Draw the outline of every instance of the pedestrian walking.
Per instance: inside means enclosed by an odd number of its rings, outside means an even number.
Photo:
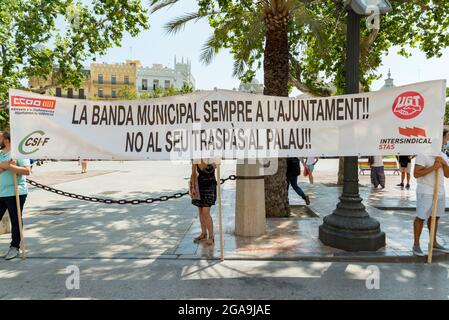
[[[437,242],[436,236],[439,218],[445,211],[445,196],[444,177],[449,178],[449,158],[442,150],[439,156],[417,155],[415,163],[414,176],[417,182],[416,199],[416,217],[414,221],[414,235],[413,254],[417,256],[425,256],[420,246],[420,238],[425,221],[427,221],[427,225],[430,233],[431,227],[431,217],[435,184],[438,183],[438,192],[435,231],[433,242],[433,250],[449,253],[449,249],[445,248]],[[443,146],[449,142],[449,130],[443,129]],[[434,173],[438,169],[438,178]],[[434,181],[437,177],[438,181]]]
[[[83,174],[87,172],[87,159],[82,159],[81,163],[82,167],[82,169],[81,173]]]
[[[310,199],[299,186],[297,181],[298,177],[301,173],[300,162],[299,158],[295,157],[291,157],[293,158],[287,158],[287,189],[288,191],[290,185],[292,186],[295,191],[306,203],[308,206],[310,203]]]
[[[381,189],[385,189],[385,174],[384,170],[383,157],[381,156],[372,156],[370,157],[369,158],[369,162],[371,169],[371,182],[374,188],[377,189],[380,184]]]
[[[312,184],[314,183],[314,179],[313,172],[316,164],[319,160],[319,157],[307,157],[305,161],[303,159],[303,164],[305,168],[305,175],[307,175],[309,179],[310,184]]]
[[[217,182],[215,176],[216,163],[207,163],[202,159],[200,163],[196,164],[192,164],[192,170],[190,182],[190,187],[192,198],[192,204],[198,207],[199,217],[201,228],[201,234],[197,237],[193,239],[194,243],[205,241],[204,245],[207,247],[214,244],[214,230],[213,221],[210,212],[211,205],[215,205],[217,197]]]
[[[406,189],[410,189],[411,169],[411,162],[414,157],[415,156],[400,155],[402,156],[396,156],[397,160],[399,164],[401,175],[401,183],[396,186],[403,188],[404,188],[404,182],[406,178],[407,182],[405,186]]]
[[[30,175],[30,161],[27,159],[23,159],[15,160],[11,159],[11,141],[10,134],[4,131],[0,133],[0,146],[2,150],[0,152],[0,220],[2,219],[7,209],[8,210],[11,224],[11,233],[12,239],[8,252],[3,256],[7,261],[18,257],[21,243],[21,231],[22,219],[19,223],[19,215],[17,206],[15,185],[14,180],[14,175],[17,175],[17,182],[19,194],[20,212],[23,213],[23,208],[27,197],[28,191],[25,176]]]

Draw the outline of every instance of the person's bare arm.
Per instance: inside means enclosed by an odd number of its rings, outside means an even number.
[[[438,169],[442,167],[442,165],[439,161],[435,160],[435,162],[432,166],[428,167],[420,166],[422,165],[415,164],[414,172],[414,176],[415,178],[419,178],[425,176]]]
[[[192,178],[196,177],[197,174],[196,169],[196,164],[192,164],[191,169],[191,176]]]
[[[444,176],[447,178],[449,178],[449,167],[446,163],[445,165],[443,165]]]
[[[31,171],[30,166],[26,166],[22,167],[23,166],[17,166],[17,165],[14,159],[10,161],[4,161],[1,163],[0,164],[0,169],[3,169],[4,171],[8,170],[14,173],[22,175],[26,175],[26,176],[30,175]]]
[[[447,178],[449,178],[449,166],[447,162],[441,157],[437,157],[436,159],[441,163],[443,169],[444,175]]]
[[[214,160],[212,164],[214,168],[217,168],[218,165],[221,164],[221,158],[218,158],[214,159]]]
[[[30,166],[20,167],[22,166],[12,165],[11,163],[9,170],[13,172],[14,173],[22,175],[29,176],[31,172]]]

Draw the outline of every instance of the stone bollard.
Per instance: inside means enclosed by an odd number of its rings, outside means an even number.
[[[235,219],[235,235],[249,237],[263,235],[266,230],[264,179],[237,179],[236,184]],[[237,164],[236,176],[258,176],[259,174],[260,163],[254,164]]]
[[[9,218],[9,214],[7,210],[5,214],[0,222],[0,235],[3,234],[10,233],[11,231],[11,227]]]

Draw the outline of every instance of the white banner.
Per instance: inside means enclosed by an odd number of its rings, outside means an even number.
[[[186,95],[147,100],[117,101],[96,101],[60,98],[40,95],[18,90],[10,90],[10,121],[12,141],[12,154],[13,158],[57,159],[169,160],[183,160],[204,158],[243,159],[301,156],[354,156],[412,154],[437,154],[441,150],[443,121],[445,105],[445,80],[436,80],[369,93],[321,98],[296,99],[258,95],[226,90],[204,91]]]

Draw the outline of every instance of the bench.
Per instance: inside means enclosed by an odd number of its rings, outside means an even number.
[[[393,174],[398,174],[399,176],[400,171],[397,162],[394,160],[384,160],[383,163],[385,172],[393,172]],[[371,169],[370,165],[368,161],[358,161],[358,165],[359,171],[360,174],[364,175],[366,170],[371,171]]]

